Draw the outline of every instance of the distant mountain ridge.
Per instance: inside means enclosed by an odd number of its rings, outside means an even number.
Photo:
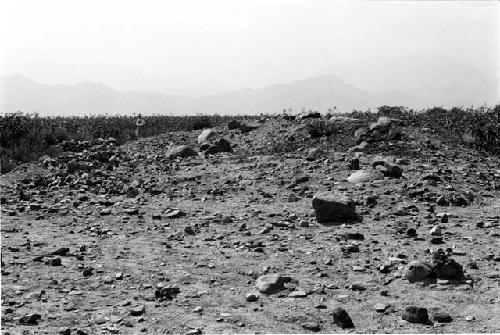
[[[403,105],[418,108],[426,104],[423,99],[404,92],[392,91],[379,94],[371,94],[355,87],[332,75],[326,75],[258,89],[244,89],[232,92],[191,98],[175,95],[166,95],[154,92],[134,91],[119,91],[100,83],[85,82],[72,85],[51,85],[38,83],[22,75],[12,75],[0,77],[0,112],[6,113],[20,111],[27,113],[38,112],[41,116],[54,115],[73,115],[80,116],[94,114],[124,115],[133,113],[186,115],[199,113],[208,114],[245,114],[280,113],[284,108],[299,112],[302,108],[316,110],[323,112],[335,106],[341,111],[349,111],[356,109],[374,108],[383,104]]]

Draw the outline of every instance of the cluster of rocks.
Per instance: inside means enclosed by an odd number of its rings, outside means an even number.
[[[479,207],[442,209],[438,206],[482,205],[476,194],[496,195],[491,183],[500,177],[500,171],[486,170],[484,161],[468,162],[463,169],[450,169],[444,155],[434,154],[416,160],[382,150],[378,145],[395,139],[397,121],[382,118],[360,135],[372,149],[379,149],[383,156],[370,152],[335,150],[323,144],[326,139],[316,139],[314,149],[298,134],[295,141],[303,142],[300,151],[283,154],[244,156],[242,150],[260,150],[290,135],[295,126],[318,121],[313,115],[302,121],[252,133],[240,122],[233,122],[224,129],[206,129],[200,132],[178,133],[142,140],[119,147],[111,140],[67,143],[62,156],[43,159],[46,176],[22,179],[16,193],[2,197],[2,209],[9,227],[2,227],[2,276],[9,287],[5,313],[8,327],[50,327],[54,316],[36,309],[19,285],[25,278],[25,269],[41,275],[51,271],[50,279],[43,275],[36,284],[54,292],[47,305],[63,300],[64,313],[78,310],[70,302],[74,298],[80,299],[83,311],[95,311],[94,302],[111,302],[121,315],[92,317],[92,333],[99,327],[105,332],[120,333],[137,326],[133,331],[147,333],[146,327],[167,324],[177,332],[200,334],[206,323],[205,332],[249,327],[272,327],[276,318],[283,317],[278,326],[315,332],[333,324],[342,329],[370,327],[363,304],[370,299],[377,300],[372,312],[376,316],[386,315],[385,324],[393,324],[394,316],[411,323],[447,323],[460,318],[456,307],[450,307],[449,313],[435,310],[435,302],[408,306],[415,291],[432,302],[434,290],[447,294],[464,289],[461,306],[471,301],[480,290],[490,289],[500,278],[497,272],[482,274],[483,269],[496,264],[500,256],[491,251],[480,257],[478,253],[489,248],[478,237],[493,243],[498,236],[498,215],[492,212],[470,219]],[[242,312],[253,313],[250,319],[220,310],[234,302]],[[427,248],[426,243],[457,245],[433,251]],[[88,245],[72,248],[65,247],[78,239],[85,239]],[[120,301],[125,293],[132,295],[133,301]],[[459,190],[464,182],[475,193]],[[267,270],[248,270],[264,263]],[[36,300],[44,302],[48,299],[38,292]],[[431,260],[409,261],[426,258],[422,254],[433,255]],[[280,312],[291,306],[290,313],[284,317]],[[74,327],[64,329],[65,335],[76,331]],[[42,238],[34,237],[34,233],[47,232]],[[329,313],[308,313],[312,308]],[[465,254],[470,263],[459,264]],[[339,301],[329,308],[330,297]],[[235,150],[234,155],[216,155]],[[458,322],[454,324],[442,327],[462,327]],[[234,297],[244,291],[241,301]],[[183,323],[188,329],[174,328]]]
[[[465,279],[463,266],[458,263],[449,256],[444,250],[440,248],[433,253],[432,262],[420,261],[414,261],[409,263],[404,274],[404,278],[408,280],[411,283],[422,281],[429,279],[459,280]]]

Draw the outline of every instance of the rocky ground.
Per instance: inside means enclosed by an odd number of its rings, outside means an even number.
[[[321,137],[313,130],[316,119],[296,121],[276,118],[245,127],[236,123],[214,131],[170,133],[117,146],[112,139],[61,145],[59,157],[47,157],[2,176],[2,224],[2,334],[110,334],[297,333],[447,333],[500,332],[499,266],[500,182],[500,159],[440,141],[427,129],[406,128],[395,120],[382,119],[371,125],[347,119],[329,121],[343,124],[344,132]]]

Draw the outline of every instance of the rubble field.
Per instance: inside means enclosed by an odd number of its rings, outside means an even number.
[[[268,118],[248,125],[234,120],[224,127],[190,132],[174,132],[117,145],[114,139],[61,143],[56,157],[43,156],[37,163],[26,164],[1,177],[2,334],[172,334],[253,333],[500,333],[500,248],[500,158],[444,141],[428,129],[413,128],[386,116],[371,124],[351,118],[318,119],[314,116],[299,120]],[[334,131],[321,132],[330,122],[341,126]]]

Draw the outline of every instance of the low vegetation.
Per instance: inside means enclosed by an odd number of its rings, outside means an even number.
[[[135,138],[135,116],[101,116],[79,117],[48,117],[19,113],[0,116],[0,141],[1,173],[9,172],[19,164],[32,161],[50,152],[52,146],[67,140],[87,140],[114,137],[120,144]],[[380,115],[401,119],[404,125],[428,128],[440,136],[443,140],[455,143],[461,143],[492,154],[500,155],[500,104],[492,108],[456,108],[446,109],[438,107],[421,111],[410,110],[401,106],[380,106],[377,113],[354,111],[346,115],[366,121],[373,121]],[[171,131],[200,129],[219,126],[233,119],[255,119],[259,117],[207,115],[198,115],[194,116],[144,116],[145,124],[141,129],[141,136],[152,136]],[[321,119],[316,122],[308,125],[308,130],[312,138],[335,136],[343,132],[338,129],[340,125]]]

